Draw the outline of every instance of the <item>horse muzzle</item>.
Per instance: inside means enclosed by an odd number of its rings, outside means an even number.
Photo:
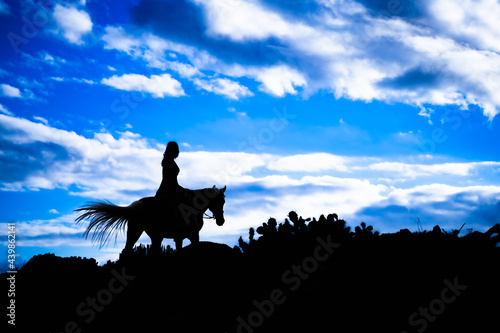
[[[219,217],[221,218],[216,218],[216,223],[218,226],[222,226],[223,225],[225,221],[224,217]]]

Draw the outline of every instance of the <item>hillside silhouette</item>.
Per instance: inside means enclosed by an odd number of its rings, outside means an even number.
[[[364,223],[352,229],[335,214],[306,220],[292,211],[282,224],[271,218],[256,229],[250,228],[247,242],[242,237],[234,248],[222,244],[203,242],[175,251],[168,246],[161,253],[151,252],[148,246],[135,247],[132,254],[99,267],[94,259],[76,257],[64,258],[49,254],[35,256],[21,268],[16,277],[16,329],[25,332],[342,332],[498,332],[500,261],[500,224],[496,225],[486,232],[456,230],[444,231],[437,225],[430,231],[410,232],[407,228],[391,234],[380,234]],[[2,274],[2,281],[6,281],[7,274]]]

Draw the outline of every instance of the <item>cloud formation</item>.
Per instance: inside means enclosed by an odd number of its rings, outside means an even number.
[[[291,5],[281,1],[231,0],[197,0],[192,2],[154,1],[142,1],[131,13],[136,26],[150,29],[148,33],[126,33],[123,27],[107,27],[103,39],[106,43],[106,48],[124,51],[136,58],[142,58],[152,67],[168,70],[168,51],[184,55],[197,74],[209,71],[237,79],[247,77],[261,83],[258,90],[277,97],[300,93],[306,96],[325,90],[332,92],[336,98],[365,101],[402,102],[419,108],[421,115],[427,116],[431,106],[453,105],[464,110],[473,104],[481,107],[485,116],[491,119],[499,112],[500,100],[496,92],[500,86],[500,59],[498,47],[500,43],[495,15],[500,9],[499,4],[485,0],[478,4],[465,0],[451,2],[447,0],[416,2],[408,1],[382,1],[370,2],[349,0],[306,2],[301,5]],[[192,28],[186,29],[173,29],[180,19]],[[172,20],[164,20],[163,14],[172,16]]]
[[[128,135],[129,132],[122,133],[120,138],[116,139],[108,133],[95,133],[93,138],[86,138],[75,133],[51,127],[45,124],[32,122],[26,119],[0,115],[0,122],[2,130],[1,136],[5,153],[1,156],[2,162],[2,190],[13,191],[62,188],[68,190],[71,185],[76,185],[79,191],[72,194],[98,198],[121,199],[135,197],[135,193],[145,193],[156,186],[156,175],[161,174],[159,163],[142,163],[152,160],[152,156],[158,155],[161,159],[161,152],[151,147],[148,142],[137,135]]]
[[[149,78],[143,75],[137,74],[125,74],[121,76],[114,75],[111,77],[102,79],[101,83],[121,90],[130,91],[136,91],[149,93],[156,98],[162,98],[166,96],[177,97],[185,95],[180,82],[172,78],[169,73],[158,75],[151,75]]]
[[[487,124],[479,112],[464,113],[462,109],[481,109],[490,120],[498,113],[500,80],[498,5],[495,1],[329,0],[292,1],[272,0],[141,0],[127,10],[106,12],[100,3],[74,0],[48,6],[46,28],[36,25],[39,35],[27,38],[25,25],[7,24],[4,32],[14,31],[30,42],[19,55],[0,69],[0,190],[12,192],[12,202],[41,191],[57,198],[37,212],[49,220],[19,221],[26,245],[41,246],[52,244],[87,246],[66,205],[93,199],[108,199],[120,205],[154,194],[161,180],[161,158],[164,147],[151,138],[182,137],[179,182],[189,188],[228,185],[226,213],[228,222],[222,230],[208,222],[201,238],[234,242],[238,236],[274,215],[280,222],[292,208],[305,217],[336,212],[353,226],[364,220],[384,232],[414,226],[418,217],[427,229],[438,223],[447,229],[460,227],[463,222],[479,230],[497,222],[500,200],[498,182],[500,163],[493,161],[496,123]],[[106,98],[124,94],[113,90],[136,91],[149,100],[144,111],[119,120],[126,132],[89,132],[105,116]],[[183,102],[199,122],[193,123],[187,116],[165,128],[144,126],[149,119],[146,108]],[[32,18],[40,8],[34,1],[10,2],[3,14],[0,1],[0,14]],[[334,102],[333,98],[368,102],[381,101],[386,103],[365,103]],[[330,103],[346,108],[330,116]],[[282,118],[270,103],[284,104]],[[85,93],[92,108],[78,102]],[[415,114],[406,114],[407,106],[392,103],[413,105]],[[348,113],[360,106],[360,118]]]
[[[7,107],[6,107],[1,104],[0,105],[0,113],[7,114],[5,115],[13,116],[13,113],[8,110]]]
[[[0,84],[0,90],[3,96],[9,97],[20,98],[22,97],[20,90],[17,88],[7,84]]]
[[[199,79],[195,79],[193,82],[198,88],[206,91],[225,96],[230,99],[237,100],[242,97],[253,96],[253,93],[246,87],[241,85],[237,82],[230,80],[226,78],[216,78],[207,80]]]
[[[71,43],[79,45],[83,44],[82,36],[91,33],[93,25],[89,15],[86,11],[77,9],[75,6],[63,6],[59,4],[56,4],[53,12],[53,17],[64,38]]]
[[[426,159],[429,164],[417,164],[372,158],[316,153],[283,156],[261,153],[189,151],[180,153],[178,163],[180,168],[179,183],[189,189],[228,185],[226,216],[228,222],[222,231],[208,222],[202,236],[211,239],[246,234],[248,228],[263,222],[270,216],[283,219],[289,211],[297,209],[304,217],[335,212],[355,226],[362,220],[375,225],[382,233],[404,227],[413,228],[418,217],[427,229],[438,223],[446,228],[456,228],[464,222],[482,231],[496,222],[490,218],[498,209],[497,204],[500,200],[500,187],[492,185],[485,186],[482,179],[499,172],[500,162],[446,162],[432,163],[432,156]],[[118,133],[117,138],[108,133],[94,133],[92,138],[25,119],[0,114],[0,140],[5,152],[0,157],[2,167],[0,180],[3,191],[16,191],[60,188],[67,190],[69,194],[88,199],[108,199],[124,206],[142,197],[154,195],[161,180],[161,161],[163,148],[153,141],[131,132]],[[26,221],[23,227],[26,235],[44,234],[47,241],[60,228],[52,223]],[[74,216],[61,216],[56,219],[67,235],[58,239],[63,244],[69,244],[81,230],[72,224]],[[425,185],[413,182],[417,178],[425,181]],[[33,240],[33,244],[40,245],[41,240]]]

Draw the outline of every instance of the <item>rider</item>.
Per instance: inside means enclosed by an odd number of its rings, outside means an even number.
[[[178,144],[174,141],[170,141],[167,145],[165,150],[163,159],[161,164],[162,166],[162,181],[160,186],[156,194],[156,197],[163,197],[171,203],[176,204],[180,203],[180,199],[183,189],[178,183],[177,178],[180,170],[175,161],[179,154],[179,149]]]
[[[174,160],[179,156],[179,145],[174,141],[170,141],[167,146],[163,155],[163,159],[161,162],[163,178],[161,182],[160,187],[156,193],[155,197],[166,203],[171,207],[173,207],[179,214],[180,204],[183,203],[191,207],[190,199],[188,196],[189,190],[179,185],[177,181],[177,176],[180,170]],[[188,219],[187,223],[189,224],[194,222],[194,216]]]
[[[162,165],[162,181],[160,186],[156,193],[155,197],[165,201],[172,207],[178,208],[181,203],[185,203],[188,204],[188,199],[186,195],[186,190],[178,184],[177,176],[178,176],[180,170],[175,161],[179,154],[179,145],[174,141],[170,141],[167,145],[161,165]]]

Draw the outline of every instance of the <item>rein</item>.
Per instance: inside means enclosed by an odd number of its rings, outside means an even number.
[[[210,215],[205,212],[202,214],[204,214],[203,218],[210,219],[216,219],[215,215],[212,212],[212,215]],[[204,191],[208,189],[204,189],[202,190],[195,190],[192,192],[199,191]]]
[[[214,188],[216,187],[214,186],[213,188],[209,188],[197,190],[189,190],[188,193],[190,194],[188,198],[189,198],[189,201],[194,202],[194,198],[195,198],[197,194],[193,194],[193,192],[216,191],[215,194],[215,196],[219,195],[219,190]],[[203,218],[217,220],[217,218],[213,212],[212,211],[212,215],[207,214],[209,213],[204,212],[203,214]],[[222,194],[224,193],[225,189],[225,187],[222,192]],[[210,204],[209,202],[208,207]],[[213,196],[208,196],[211,197]]]
[[[215,219],[215,217],[212,213],[212,216],[211,216],[205,212],[204,214],[204,218],[211,219]]]

